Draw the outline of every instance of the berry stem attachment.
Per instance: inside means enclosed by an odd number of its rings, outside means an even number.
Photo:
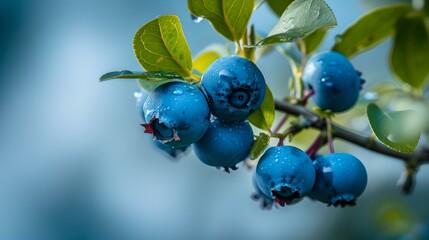
[[[306,91],[305,90],[304,95],[303,97],[300,101],[301,105],[306,106],[306,104],[307,104],[310,97],[315,94],[315,90],[314,89],[310,89],[312,90]]]

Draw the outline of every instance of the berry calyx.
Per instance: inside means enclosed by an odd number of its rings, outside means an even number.
[[[158,140],[172,147],[185,147],[195,142],[201,138],[209,126],[210,112],[206,99],[200,89],[190,84],[182,82],[170,82],[159,86],[152,92],[149,95],[143,106],[146,123],[141,125],[145,128],[145,132],[153,135],[154,140]]]
[[[263,193],[267,196],[271,196],[280,206],[289,205],[298,202],[305,196],[311,192],[315,179],[315,170],[312,162],[305,152],[293,146],[278,146],[276,147],[272,147],[263,154],[258,163],[256,169],[256,182]]]

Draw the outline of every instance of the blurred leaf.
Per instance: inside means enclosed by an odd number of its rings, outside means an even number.
[[[285,10],[294,0],[266,0],[269,6],[273,12],[279,16],[281,16]]]
[[[269,144],[270,138],[270,136],[264,133],[259,133],[259,136],[256,136],[256,138],[254,142],[250,151],[250,159],[253,160],[257,159],[264,151]]]
[[[414,110],[395,111],[389,112],[383,112],[376,104],[370,103],[367,108],[367,113],[370,125],[374,133],[382,143],[396,151],[406,153],[412,153],[415,149],[419,140],[422,130],[420,127],[423,124],[419,123],[422,119],[419,113]]]
[[[173,15],[163,15],[143,25],[136,33],[133,40],[133,45],[135,54],[140,64],[149,72],[158,71],[172,72],[177,74],[184,78],[192,76],[192,56],[188,45],[184,36],[179,18]]]
[[[271,128],[274,121],[275,111],[274,100],[273,95],[267,84],[266,88],[266,92],[264,100],[259,108],[253,113],[248,117],[248,119],[254,126],[263,130],[270,131]]]
[[[412,9],[409,4],[397,4],[395,5],[390,5],[386,7],[382,7],[370,12],[359,19],[345,30],[342,34],[337,36],[335,45],[332,48],[332,50],[339,52],[348,57],[350,57],[354,55],[367,50],[375,46],[395,33],[395,26],[397,21]]]
[[[198,0],[188,0],[188,8],[190,12],[196,16],[208,19],[211,23],[215,30],[231,41],[239,41],[242,37],[246,29],[248,22],[253,11],[255,0],[244,0],[240,1],[230,0],[215,1],[215,0],[210,1]]]
[[[397,30],[390,56],[390,66],[393,71],[403,82],[407,83],[416,88],[422,88],[429,77],[429,24],[425,24],[425,18],[417,16],[418,17],[406,18],[399,21],[397,25]]]
[[[160,72],[162,71],[152,72],[133,72],[126,70],[119,71],[111,72],[107,73],[100,77],[100,81],[104,81],[116,79],[138,79],[138,83],[140,86],[148,91],[152,91],[154,89],[158,86],[165,83],[175,81],[184,81],[180,76],[174,73]]]
[[[302,39],[304,41],[302,41],[305,47],[306,48],[302,48],[301,51],[304,54],[309,54],[315,51],[319,46],[322,42],[327,32],[327,30],[325,29],[319,29],[313,32],[313,33]]]
[[[219,44],[211,44],[204,49],[195,57],[194,62],[194,69],[198,71],[200,74],[204,73],[211,63],[220,58],[224,56],[225,56],[229,55],[225,45]]]
[[[313,32],[321,28],[326,28],[336,26],[337,24],[335,17],[332,11],[325,1],[321,0],[294,0],[287,8],[282,15],[277,23],[271,31],[268,37],[263,39],[256,44],[256,46],[261,46],[285,42],[294,41],[299,38],[303,38],[309,35]]]

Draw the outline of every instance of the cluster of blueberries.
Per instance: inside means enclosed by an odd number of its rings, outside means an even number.
[[[204,73],[199,86],[187,83],[182,80],[172,81],[161,85],[151,92],[143,90],[136,93],[137,107],[144,122],[145,133],[152,133],[155,145],[173,157],[192,146],[197,157],[205,164],[218,168],[223,168],[227,171],[237,169],[236,165],[248,158],[254,139],[252,127],[246,119],[252,113],[259,108],[265,98],[266,86],[264,76],[253,62],[237,56],[227,56],[214,61]],[[334,153],[316,158],[312,160],[304,151],[292,146],[277,146],[269,148],[261,157],[253,174],[253,183],[256,191],[254,198],[260,200],[262,208],[270,208],[276,203],[281,206],[292,204],[301,200],[305,195],[331,205],[353,205],[356,198],[364,191],[367,181],[366,171],[362,163],[352,155],[344,153]],[[314,55],[307,63],[303,72],[303,79],[308,89],[314,91],[312,98],[315,104],[322,109],[329,109],[334,112],[340,112],[349,109],[357,101],[362,81],[359,74],[345,57],[336,52],[325,52]]]

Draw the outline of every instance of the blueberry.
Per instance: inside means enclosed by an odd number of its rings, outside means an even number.
[[[145,122],[144,112],[143,109],[143,105],[147,98],[149,94],[149,92],[144,89],[141,88],[139,91],[134,92],[134,96],[136,99],[136,107],[139,115],[144,122]]]
[[[315,179],[315,170],[312,162],[305,152],[293,146],[279,146],[269,148],[261,157],[256,168],[256,181],[262,192],[267,196],[272,196],[281,206],[288,205],[295,203],[311,192]]]
[[[213,115],[223,121],[227,121],[231,122],[244,120],[260,106],[265,96],[266,85],[264,77],[256,65],[251,61],[241,57],[235,56],[225,56],[213,62],[202,76],[201,87],[206,94]]]
[[[154,140],[158,140],[167,145],[173,147],[185,147],[195,142],[201,138],[209,126],[210,112],[205,96],[198,88],[190,84],[183,82],[170,82],[159,86],[152,92],[149,95],[143,106],[146,124],[143,124],[147,133],[153,134]]]
[[[193,145],[194,150],[198,158],[204,163],[210,166],[213,166],[218,168],[223,167],[228,173],[229,169],[233,170],[237,169],[236,164],[246,159],[248,156],[252,146],[254,138],[252,129],[250,125],[247,121],[241,122],[237,122],[229,123],[220,121],[216,118],[210,125],[203,137]]]
[[[265,195],[261,190],[258,185],[256,181],[256,174],[254,171],[254,174],[252,176],[252,183],[255,190],[255,193],[252,194],[252,199],[259,202],[262,209],[265,209],[270,210],[274,204],[274,200],[272,196],[270,195]]]
[[[310,57],[304,67],[302,77],[303,80],[307,89],[314,90],[314,94],[311,98],[317,106],[324,110],[330,110],[333,112],[342,112],[351,108],[358,100],[360,90],[364,80],[360,78],[361,73],[355,70],[353,66],[347,58],[338,52],[329,51],[327,52],[321,52]]]
[[[318,158],[313,162],[316,170],[316,180],[312,192],[312,196],[321,202],[328,203],[328,205],[340,206],[354,205],[356,198],[362,194],[367,184],[367,173],[365,168],[361,161],[352,155],[345,153],[335,153],[327,155]]]

